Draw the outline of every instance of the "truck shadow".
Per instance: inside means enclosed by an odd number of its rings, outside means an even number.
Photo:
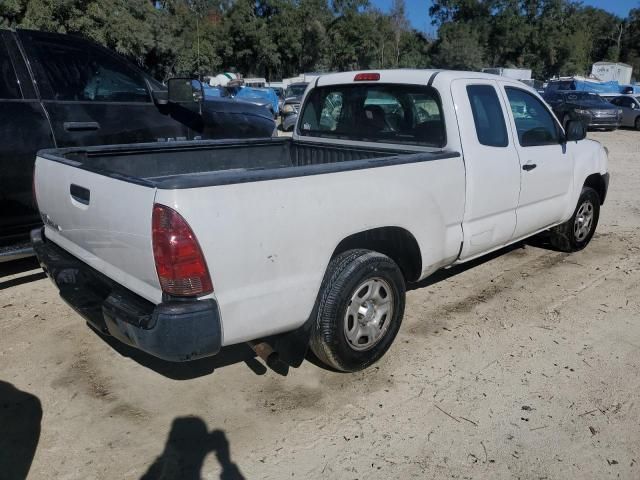
[[[267,367],[257,360],[254,351],[246,344],[240,344],[224,347],[216,356],[185,362],[171,362],[160,359],[123,343],[112,337],[97,331],[91,324],[87,324],[101,339],[122,356],[130,358],[137,363],[166,377],[176,380],[187,380],[211,374],[217,369],[243,362],[257,375],[264,375],[267,371]]]
[[[240,471],[239,467],[231,461],[229,442],[223,430],[215,430],[208,432],[206,424],[200,417],[175,417],[163,451],[155,460],[140,480],[200,480],[205,458],[209,453],[214,452],[221,467],[220,480],[241,480],[245,478]]]
[[[407,291],[420,289],[440,282],[483,264],[491,261],[506,254],[519,249],[523,249],[526,245],[525,242],[519,242],[517,243],[465,263],[454,265],[448,268],[442,269],[435,272],[419,282],[411,283],[407,284]]]
[[[27,478],[38,444],[41,430],[42,408],[40,400],[35,396],[29,393],[21,391],[11,384],[0,380],[0,478],[10,480]]]
[[[23,259],[0,263],[0,291],[16,286],[45,278],[46,276],[40,267],[35,257],[31,257]],[[38,268],[38,271],[30,274],[5,280],[1,280],[4,278],[33,270]]]
[[[509,253],[519,249],[523,249],[527,246],[553,251],[560,251],[552,246],[548,238],[548,235],[543,232],[535,236],[508,246],[468,262],[452,266],[452,267],[439,270],[419,282],[407,284],[407,291],[415,290],[429,286],[450,278]]]

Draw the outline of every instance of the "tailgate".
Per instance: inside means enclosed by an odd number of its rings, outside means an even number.
[[[36,197],[45,228],[45,234],[47,238],[113,280],[152,302],[159,303],[162,297],[152,252],[151,227],[155,188],[114,178],[75,167],[70,162],[65,163],[37,157],[35,171],[35,183]]]

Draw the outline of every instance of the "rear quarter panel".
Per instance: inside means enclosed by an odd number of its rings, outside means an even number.
[[[197,237],[207,261],[221,313],[225,345],[236,343],[297,328],[305,322],[311,313],[325,270],[338,243],[351,234],[378,227],[395,226],[404,228],[414,235],[421,248],[423,276],[441,266],[454,260],[457,255],[462,237],[460,225],[464,207],[464,168],[461,157],[343,172],[201,188],[157,191],[156,201],[176,209],[187,220]]]

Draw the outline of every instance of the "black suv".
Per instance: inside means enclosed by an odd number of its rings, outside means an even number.
[[[275,122],[266,109],[250,103],[223,98],[205,98],[191,106],[169,102],[167,88],[117,54],[94,43],[75,36],[24,30],[0,30],[0,262],[29,254],[28,233],[41,222],[32,200],[32,172],[37,150],[47,148],[198,139],[270,137],[275,129]]]
[[[568,90],[570,91],[555,90],[546,92],[544,96],[545,101],[551,106],[558,119],[566,130],[567,125],[570,120],[581,120],[586,127],[592,129],[599,129],[614,130],[619,127],[622,117],[622,111],[617,107],[613,105],[597,94],[589,92]]]

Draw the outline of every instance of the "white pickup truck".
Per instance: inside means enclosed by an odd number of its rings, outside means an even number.
[[[293,137],[282,138],[74,148],[38,152],[33,186],[45,228],[32,232],[32,240],[41,264],[67,301],[100,330],[153,355],[176,362],[217,354],[221,347],[245,341],[286,351],[304,353],[308,344],[318,360],[332,368],[348,372],[363,369],[384,356],[400,327],[405,305],[405,286],[449,265],[464,262],[543,231],[549,231],[552,245],[562,251],[579,251],[591,240],[608,187],[607,152],[598,142],[586,140],[584,126],[572,121],[565,132],[539,94],[516,80],[479,73],[424,70],[389,70],[328,74],[308,86]]]

